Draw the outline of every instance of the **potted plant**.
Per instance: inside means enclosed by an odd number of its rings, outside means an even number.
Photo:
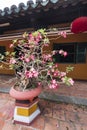
[[[3,63],[8,65],[11,70],[12,68],[15,72],[16,78],[16,84],[11,88],[10,93],[11,96],[18,100],[30,100],[30,102],[32,102],[34,98],[34,97],[39,96],[37,95],[41,93],[43,87],[49,87],[50,89],[54,89],[58,87],[61,82],[64,83],[66,83],[68,85],[73,85],[73,80],[69,77],[66,76],[66,74],[73,68],[68,68],[67,67],[66,72],[61,72],[58,68],[58,64],[54,63],[54,59],[53,56],[57,53],[63,56],[67,56],[67,52],[63,51],[64,50],[52,51],[49,54],[45,49],[44,51],[44,47],[48,47],[50,44],[50,42],[47,36],[45,29],[41,29],[28,34],[28,33],[25,32],[22,37],[21,39],[17,39],[12,42],[14,43],[10,45],[10,48],[15,48],[14,51],[15,52],[6,52],[5,55],[0,54],[0,61]],[[0,68],[4,68],[4,64],[3,66],[2,64]],[[61,35],[63,35],[65,36],[62,32]],[[4,59],[6,60],[3,60]]]

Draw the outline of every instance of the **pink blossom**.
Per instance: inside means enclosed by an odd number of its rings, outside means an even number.
[[[61,72],[60,75],[62,77],[66,76],[66,72]]]
[[[74,82],[70,77],[69,80],[68,80],[71,85],[75,84],[74,83]]]
[[[49,46],[46,42],[44,45],[44,46],[48,47]]]
[[[53,51],[52,54],[55,55],[56,53],[56,51]]]
[[[59,54],[63,55],[65,58],[67,56],[67,52],[62,50],[59,50]]]
[[[28,74],[29,78],[30,78],[34,77],[33,76],[32,72],[29,72],[29,76]]]
[[[58,63],[56,63],[55,65],[56,69],[58,67]]]
[[[41,86],[41,82],[38,82],[38,86]]]
[[[60,32],[60,35],[64,37],[65,39],[66,37],[66,33],[67,32],[64,31]]]
[[[57,76],[57,73],[54,73],[53,76]]]
[[[33,44],[38,45],[39,40],[33,42],[35,43]]]
[[[25,42],[24,47],[30,48],[28,47],[30,46],[26,43]]]
[[[16,62],[17,61],[13,58],[10,59],[10,64],[15,64]]]
[[[56,84],[50,84],[49,87],[51,89],[55,89],[59,86]]]
[[[38,72],[37,71],[33,71],[33,75],[34,77],[38,77]]]
[[[56,82],[55,78],[53,81],[52,79],[52,84],[55,84]]]
[[[37,45],[40,40],[38,36],[35,41],[36,41],[37,44],[35,45]]]
[[[42,64],[45,64],[47,62],[43,61],[42,60]]]
[[[33,61],[35,59],[34,55],[31,55],[30,57]]]
[[[53,84],[48,87],[51,89],[53,89],[57,87]]]
[[[35,41],[38,42],[39,42],[42,37],[40,33],[38,32],[37,36],[35,37]]]
[[[63,53],[64,57],[68,56],[67,55],[67,52],[66,51]]]
[[[63,54],[64,51],[63,50],[59,50],[59,54]]]
[[[65,82],[65,78],[63,76],[61,79],[64,84]]]
[[[41,39],[42,37],[40,33],[38,31],[38,38]]]
[[[12,44],[10,44],[10,48],[11,48],[15,45]]]
[[[47,75],[50,75],[50,71],[49,72],[48,70]]]
[[[46,61],[52,61],[52,57],[51,54],[43,54],[43,59]]]
[[[54,89],[58,87],[57,81],[55,80],[56,79],[52,80],[50,86],[49,84],[49,88]]]
[[[23,60],[24,58],[24,56],[21,56],[20,59]]]
[[[52,69],[51,68],[51,72],[54,72],[56,70]]]
[[[31,72],[33,77],[37,77],[38,76],[38,72],[33,68],[31,68],[30,72]]]
[[[34,36],[31,34],[29,34],[29,36],[30,40],[34,40]]]
[[[29,71],[25,71],[25,76],[28,78],[32,78],[33,76],[32,72]]]
[[[34,45],[32,44],[28,46],[30,47],[28,48],[34,48]]]
[[[53,75],[56,76],[58,76],[58,70],[56,70]]]
[[[31,60],[29,58],[25,58],[25,60],[27,63]]]

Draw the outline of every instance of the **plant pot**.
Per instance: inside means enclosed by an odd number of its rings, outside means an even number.
[[[36,97],[41,93],[42,89],[42,88],[43,87],[39,86],[33,89],[23,91],[19,91],[14,88],[16,87],[12,87],[10,90],[10,92],[9,92],[11,97],[15,98],[15,104],[14,115],[13,119],[14,117],[14,123],[27,125],[31,125],[29,124],[40,114],[40,110],[38,106],[38,98],[34,98]]]
[[[39,86],[33,89],[22,91],[18,91],[13,87],[11,88],[9,93],[11,94],[9,95],[17,100],[30,100],[28,101],[32,102],[32,100],[40,94],[42,90],[42,88],[43,87]]]

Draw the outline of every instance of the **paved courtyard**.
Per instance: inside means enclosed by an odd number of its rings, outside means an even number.
[[[59,88],[59,89],[52,92],[49,90],[47,90],[48,94],[49,92],[52,97],[50,99],[54,98],[53,100],[45,100],[40,98],[39,102],[39,106],[41,111],[41,114],[28,126],[18,124],[14,124],[13,122],[14,104],[14,99],[10,97],[8,93],[10,88],[15,82],[16,81],[12,79],[14,78],[10,76],[4,76],[0,75],[0,130],[87,130],[87,103],[86,106],[80,105],[71,104],[62,102],[60,103],[56,100],[54,99],[56,98],[60,98],[60,96],[64,98],[64,101],[66,97],[72,97],[75,99],[80,99],[77,101],[85,101],[86,104],[87,98],[87,81],[76,81],[74,86],[70,88],[67,88],[67,86],[63,86]],[[54,97],[53,95],[57,94]],[[44,91],[46,92],[46,90]],[[58,94],[58,97],[57,96]]]
[[[0,93],[0,130],[87,130],[87,108],[84,106],[79,106],[67,104],[54,102],[40,99],[39,104],[40,109],[41,111],[41,115],[38,116],[30,125],[31,126],[26,126],[17,124],[13,124],[13,119],[14,103],[14,99],[12,99],[9,95],[9,94]]]

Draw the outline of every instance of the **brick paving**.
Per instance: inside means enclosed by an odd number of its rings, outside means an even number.
[[[45,100],[41,99],[40,98],[39,105],[41,111],[41,114],[28,126],[17,124],[13,124],[13,119],[14,103],[14,99],[12,99],[9,95],[9,94],[0,93],[0,130],[87,130],[87,107],[85,106],[80,106],[68,104],[63,103],[59,103]]]
[[[41,115],[40,115],[32,122],[30,126],[19,125],[17,124],[13,124],[13,119],[14,103],[14,99],[13,99],[9,96],[8,92],[10,88],[15,82],[16,81],[12,79],[15,77],[11,76],[8,76],[0,75],[0,90],[2,90],[0,94],[0,130],[87,130],[87,103],[86,106],[72,104],[64,103],[60,103],[50,100],[52,101],[41,99],[40,98],[39,105],[41,111]],[[59,95],[71,96],[80,98],[87,99],[87,81],[76,81],[73,87],[68,88],[67,86],[61,86],[58,90],[50,91],[52,90],[47,90],[50,94],[54,95],[55,93]],[[6,92],[7,93],[2,93],[2,92]],[[45,91],[46,93],[46,90],[44,90]]]

